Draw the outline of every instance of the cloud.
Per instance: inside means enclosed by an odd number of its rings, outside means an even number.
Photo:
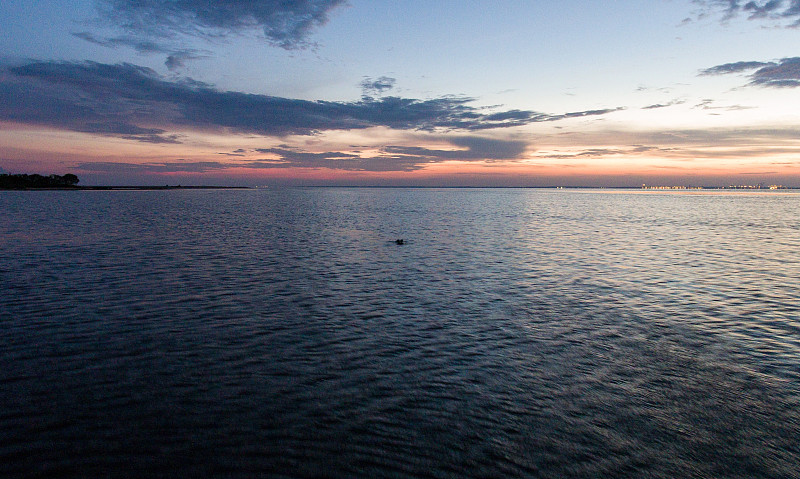
[[[169,70],[174,71],[179,69],[185,67],[187,61],[191,61],[208,57],[204,54],[199,54],[199,52],[195,50],[181,50],[170,53],[165,61],[165,65]]]
[[[91,82],[96,80],[96,75],[81,75],[81,71],[74,71],[55,82],[40,81],[35,77],[63,73],[57,66],[54,71],[44,63],[10,68],[0,72],[0,119],[23,123],[48,126],[67,130],[111,136],[151,143],[177,143],[178,137],[146,120],[148,106],[144,103],[137,105],[131,95],[121,95],[112,91],[114,84],[126,81],[121,78],[113,79],[114,75],[123,74],[125,70],[107,69],[106,84],[83,85],[94,91],[88,93],[80,85],[83,81]],[[130,65],[126,72],[134,78],[138,76],[137,70]]]
[[[546,152],[536,155],[534,159],[545,159],[568,160],[592,158],[599,159],[610,157],[624,157],[629,159],[639,157],[640,153],[653,152],[663,159],[686,162],[694,162],[706,159],[753,159],[766,156],[775,156],[796,155],[800,151],[800,147],[783,147],[742,145],[723,148],[716,146],[698,145],[694,147],[667,148],[663,147],[641,147],[626,149],[602,148],[591,148],[575,153]]]
[[[210,54],[209,52],[192,49],[174,49],[162,44],[148,40],[126,36],[122,36],[102,38],[96,36],[89,32],[79,32],[72,35],[94,44],[110,48],[129,47],[140,53],[147,54],[155,53],[168,54],[164,64],[169,70],[174,71],[185,66],[187,61],[207,58]]]
[[[94,44],[110,48],[125,47],[129,47],[134,49],[140,53],[166,53],[171,52],[169,48],[158,43],[152,41],[134,38],[129,36],[121,36],[105,38],[100,38],[89,32],[76,32],[71,35]]]
[[[277,155],[279,159],[265,159],[254,161],[233,163],[212,161],[198,161],[192,162],[180,161],[141,163],[107,162],[86,162],[78,164],[74,168],[82,171],[112,173],[139,173],[152,174],[175,173],[203,173],[234,168],[259,169],[309,168],[314,169],[326,168],[335,170],[385,172],[390,171],[412,171],[420,169],[427,163],[432,162],[420,158],[396,156],[360,157],[345,152],[334,152],[314,153],[277,149],[266,149],[262,152]]]
[[[666,103],[654,104],[642,107],[641,109],[647,110],[664,108],[685,103],[685,100],[676,99]]]
[[[437,150],[420,147],[398,146],[386,146],[380,149],[380,155],[363,157],[357,154],[348,152],[333,152],[311,153],[292,148],[276,148],[256,149],[257,152],[270,154],[276,156],[276,160],[264,160],[243,167],[280,168],[300,167],[305,168],[324,168],[354,171],[412,171],[421,169],[427,165],[447,161],[483,161],[516,160],[521,158],[527,147],[527,143],[522,141],[502,140],[470,136],[462,136],[445,139],[451,145],[467,149],[449,150]]]
[[[395,86],[396,79],[391,77],[381,76],[380,78],[374,79],[367,77],[360,84],[362,91],[362,96],[366,98],[378,95],[382,95],[385,91],[391,90]]]
[[[626,109],[623,107],[606,109],[581,111],[561,114],[547,114],[533,111],[519,110],[512,110],[484,115],[481,117],[481,121],[467,127],[467,129],[479,130],[480,129],[495,128],[501,125],[504,127],[516,126],[520,126],[532,123],[560,121],[559,120],[589,116],[595,116],[604,115]]]
[[[601,158],[611,156],[624,156],[622,155],[637,156],[641,153],[656,151],[659,152],[671,152],[676,150],[673,148],[662,148],[653,146],[637,145],[632,145],[631,147],[623,149],[611,148],[590,148],[577,153],[562,154],[558,153],[546,153],[536,156],[536,158],[559,159],[594,158]]]
[[[87,162],[77,164],[73,169],[92,172],[117,173],[201,173],[229,168],[231,165],[222,162],[204,161],[192,162],[177,161],[173,162],[143,163],[107,162]]]
[[[749,85],[776,88],[791,88],[800,86],[800,57],[790,57],[774,62],[767,62],[749,61],[723,64],[703,70],[698,74],[702,76],[713,75],[719,75],[752,71],[748,76],[750,80]]]
[[[259,149],[258,152],[276,155],[279,160],[262,160],[243,165],[247,168],[311,168],[316,169],[323,168],[350,171],[368,171],[377,172],[400,171],[413,171],[423,168],[425,164],[434,162],[434,159],[416,156],[386,155],[363,157],[348,152],[334,152],[312,153],[291,149],[270,148],[272,149]]]
[[[174,0],[170,1],[148,0],[95,0],[96,5],[103,19],[109,23],[141,38],[158,39],[174,39],[178,34],[198,37],[213,38],[260,29],[268,43],[286,49],[297,49],[309,46],[308,38],[314,29],[327,23],[331,11],[344,4],[344,0],[213,0]]]
[[[783,58],[778,62],[760,68],[750,75],[751,80],[751,84],[756,85],[770,87],[795,87],[800,86],[800,57]]]
[[[765,1],[717,0],[693,0],[701,8],[696,18],[702,18],[718,12],[722,12],[722,21],[726,22],[736,17],[741,13],[747,15],[748,20],[772,21],[781,23],[786,20],[793,22],[786,26],[793,27],[800,26],[800,0],[769,0]]]
[[[457,150],[435,150],[419,147],[388,146],[384,148],[385,152],[422,157],[429,159],[460,160],[464,161],[471,160],[507,160],[520,158],[527,148],[527,143],[522,141],[501,140],[479,137],[464,137],[447,138],[448,142],[455,146],[466,148]]]
[[[742,161],[758,161],[763,158],[783,159],[796,157],[800,151],[800,128],[789,128],[782,126],[760,128],[724,128],[644,131],[616,130],[577,133],[572,135],[559,135],[537,141],[537,151],[530,159],[575,161],[596,159],[600,160],[608,157],[629,160],[640,158],[658,158],[690,163],[720,159]]]
[[[230,169],[263,170],[298,168],[369,172],[407,172],[420,170],[432,165],[451,161],[472,162],[527,162],[541,159],[541,164],[553,166],[555,160],[564,160],[563,167],[588,166],[605,158],[618,158],[630,160],[646,157],[655,157],[689,165],[705,160],[755,160],[771,157],[773,165],[796,166],[797,162],[787,162],[786,158],[796,157],[800,151],[800,128],[776,128],[754,129],[719,128],[715,129],[645,131],[601,131],[550,138],[561,142],[552,143],[533,154],[531,143],[467,135],[451,137],[426,137],[455,147],[429,148],[391,145],[376,149],[370,146],[355,146],[353,150],[312,152],[287,145],[257,149],[235,149],[232,153],[248,155],[217,161],[194,161],[185,159],[148,163],[83,162],[73,168],[89,172],[129,174],[205,173]],[[247,159],[255,152],[264,156],[256,160]]]
[[[282,169],[293,168],[328,169],[344,171],[389,172],[406,172],[419,170],[428,165],[450,161],[516,161],[524,158],[528,143],[521,141],[496,139],[474,136],[459,136],[440,139],[460,149],[437,150],[420,147],[396,146],[386,146],[379,148],[376,154],[363,156],[353,151],[310,152],[286,145],[270,148],[258,148],[251,151],[270,156],[256,160],[238,160],[230,162],[216,161],[189,161],[183,160],[163,162],[130,163],[108,162],[83,162],[74,167],[79,170],[109,173],[198,173],[235,168],[254,169]],[[232,153],[219,153],[231,157],[243,157],[247,150],[239,148]]]
[[[770,0],[762,4],[752,1],[747,2],[742,8],[745,11],[749,12],[749,18],[751,19],[766,18],[775,13],[783,7],[783,0]]]
[[[41,61],[0,69],[0,119],[48,126],[69,130],[115,136],[149,142],[178,142],[178,137],[167,132],[171,129],[189,129],[272,136],[310,135],[327,130],[355,130],[381,126],[401,130],[461,130],[468,131],[515,127],[537,122],[547,122],[579,117],[605,115],[621,108],[573,112],[553,115],[531,111],[516,110],[495,112],[470,105],[475,99],[451,96],[422,100],[396,97],[366,98],[352,102],[311,101],[218,90],[205,83],[189,79],[167,81],[148,68],[125,63],[114,65],[91,62],[51,62]]]
[[[705,129],[668,130],[637,134],[634,138],[640,141],[662,145],[679,146],[702,146],[713,145],[717,147],[736,147],[744,145],[775,146],[783,144],[795,145],[800,137],[800,128],[784,128],[768,128],[764,129],[752,128],[727,128]],[[625,132],[617,132],[610,135],[624,137]]]
[[[528,144],[522,141],[503,140],[472,136],[461,136],[442,139],[446,142],[461,149],[438,150],[419,147],[395,146],[384,146],[374,155],[362,156],[356,152],[335,151],[317,152],[310,152],[286,145],[272,148],[256,148],[253,152],[269,155],[271,157],[250,161],[219,162],[215,161],[197,161],[193,162],[181,161],[138,163],[94,162],[84,162],[75,167],[80,170],[113,173],[169,173],[190,172],[203,173],[209,171],[234,168],[257,169],[280,169],[293,168],[328,169],[346,171],[392,172],[407,172],[421,169],[428,165],[449,161],[515,161],[523,158]],[[243,156],[246,150],[238,149],[231,153],[219,153],[228,156]]]
[[[695,109],[710,110],[740,111],[741,110],[753,109],[757,107],[740,105],[736,105],[716,106],[715,103],[716,101],[712,99],[702,99],[699,103],[694,106]]]
[[[701,70],[699,74],[701,76],[710,76],[744,72],[753,70],[765,66],[772,64],[768,63],[756,61],[739,61],[741,62],[728,63]]]
[[[231,152],[219,152],[216,154],[221,155],[222,155],[234,157],[245,157],[247,152],[245,149],[239,148]]]

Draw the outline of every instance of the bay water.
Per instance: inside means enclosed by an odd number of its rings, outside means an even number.
[[[789,192],[497,189],[278,188],[249,190],[92,191],[0,191],[0,475],[8,477],[498,477],[798,478],[800,465],[800,194]]]

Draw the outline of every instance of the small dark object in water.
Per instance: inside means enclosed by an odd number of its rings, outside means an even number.
[[[404,239],[398,239],[394,242],[398,245],[404,245]]]

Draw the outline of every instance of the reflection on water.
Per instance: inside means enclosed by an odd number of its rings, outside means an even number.
[[[238,191],[0,192],[0,282],[0,473],[21,476],[423,477],[800,477],[800,278],[798,194],[715,194],[499,189],[330,189]]]

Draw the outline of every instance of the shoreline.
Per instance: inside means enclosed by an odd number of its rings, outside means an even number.
[[[172,186],[167,185],[163,186],[86,186],[64,187],[20,188],[0,188],[0,191],[111,191],[109,190],[118,191],[123,190],[128,191],[151,190],[187,190],[210,189],[254,189],[250,187],[238,186]]]

